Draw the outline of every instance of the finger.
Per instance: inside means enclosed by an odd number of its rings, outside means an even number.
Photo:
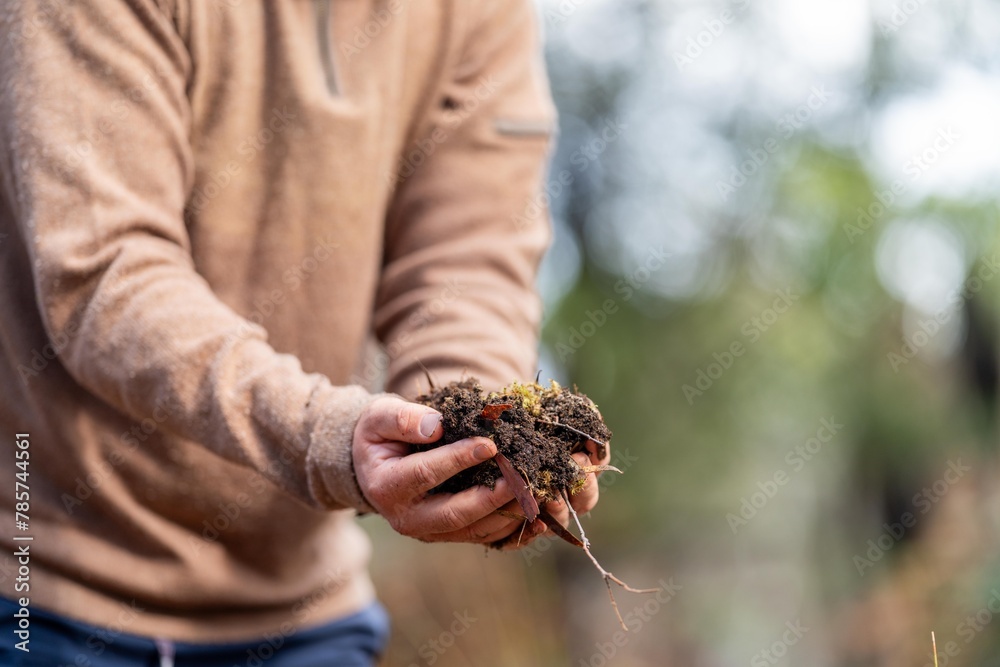
[[[563,500],[554,500],[545,504],[544,509],[546,512],[564,527],[569,526],[570,518],[568,508]],[[545,529],[543,533],[550,536],[555,536],[555,533],[550,529],[539,519],[539,521]]]
[[[501,551],[513,551],[524,548],[530,545],[537,539],[548,531],[548,528],[541,519],[537,519],[526,527],[523,522],[515,532],[502,539],[502,541],[498,540],[490,543]]]
[[[525,523],[524,519],[518,519],[498,513],[505,510],[508,514],[514,514],[520,512],[520,506],[515,498],[487,516],[471,524],[466,528],[460,530],[431,536],[430,541],[483,543],[488,544],[497,542],[514,533],[520,531],[520,527]],[[498,484],[507,482],[501,479]]]
[[[496,454],[496,445],[487,438],[477,437],[462,440],[423,452],[417,452],[395,459],[392,470],[393,482],[396,487],[397,497],[403,500],[410,500],[420,497],[463,470],[488,460]],[[506,484],[499,488],[510,490]]]
[[[581,463],[584,465],[590,464],[597,465],[603,465],[610,464],[611,460],[611,456],[610,445],[604,448],[604,457],[599,456],[602,447],[592,440],[588,440],[585,444],[585,449],[588,455],[586,463]]]
[[[499,509],[498,511],[505,511],[509,513],[518,515],[523,517],[523,511],[515,496],[515,499],[509,502]],[[498,483],[502,482],[506,485],[506,481],[501,479]]]
[[[427,537],[435,534],[459,531],[484,518],[513,499],[513,494],[507,485],[498,484],[494,490],[479,485],[454,494],[435,494],[415,503],[403,517],[404,530],[396,529],[405,534]]]
[[[525,547],[534,539],[546,531],[547,527],[542,520],[537,519],[533,522],[527,522],[522,518],[518,523],[517,530],[505,537],[499,536],[487,543],[502,550],[511,550]],[[523,511],[517,499],[499,509],[516,515],[521,515]]]
[[[443,542],[481,543],[488,544],[498,541],[518,532],[523,524],[524,520],[513,520],[493,513],[462,529],[445,533],[432,534],[426,537],[427,541]]]
[[[583,514],[589,512],[597,503],[599,495],[599,486],[597,482],[597,475],[594,473],[587,473],[585,482],[583,487],[574,494],[570,495],[570,501],[573,507],[578,513]],[[580,453],[573,455],[579,464],[582,458],[585,463],[587,458],[584,454]]]
[[[382,440],[412,443],[430,443],[440,438],[443,432],[440,413],[428,407],[405,401],[396,397],[388,396],[376,400],[366,413],[366,422],[363,426],[371,434]]]
[[[599,497],[599,487],[595,473],[588,473],[586,483],[577,493],[570,496],[570,502],[575,511],[579,514],[585,514],[591,511],[597,504]]]

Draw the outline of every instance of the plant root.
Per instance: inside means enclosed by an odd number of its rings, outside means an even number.
[[[648,594],[660,592],[660,588],[637,589],[627,584],[604,568],[592,553],[589,540],[586,536],[584,529],[577,513],[570,503],[568,495],[564,495],[564,499],[567,507],[577,526],[580,533],[580,545],[594,565],[601,574],[607,587],[611,605],[623,630],[628,632],[629,630],[624,621],[614,596],[611,584],[613,582],[629,592],[643,594]]]

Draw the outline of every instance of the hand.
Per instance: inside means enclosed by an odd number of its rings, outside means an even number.
[[[580,491],[570,496],[570,503],[577,514],[582,515],[588,513],[596,506],[599,496],[599,490],[597,479],[601,473],[587,473],[586,483]],[[572,455],[581,468],[590,465],[602,465],[609,464],[611,459],[610,445],[605,449],[603,457],[599,457],[598,453],[601,448],[595,443],[588,441],[585,452],[579,452]],[[568,509],[564,500],[557,500],[546,503],[543,508],[564,526],[568,526],[572,532],[576,532]],[[552,530],[546,532],[551,535]]]
[[[492,543],[520,530],[521,522],[498,515],[494,511],[513,501],[513,494],[503,479],[499,480],[494,489],[478,486],[453,494],[428,492],[462,470],[490,459],[496,454],[496,445],[487,438],[470,438],[424,451],[411,453],[411,444],[426,444],[438,440],[442,436],[441,415],[431,408],[390,396],[377,399],[364,410],[356,427],[353,440],[354,466],[359,485],[366,499],[399,533],[428,542],[459,542]]]

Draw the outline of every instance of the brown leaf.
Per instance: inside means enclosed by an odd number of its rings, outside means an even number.
[[[526,481],[514,468],[509,459],[499,451],[494,458],[498,465],[504,478],[511,487],[514,494],[528,521],[533,521],[538,517],[539,507]]]
[[[582,548],[584,547],[584,543],[564,527],[553,517],[546,510],[540,510],[539,517],[543,521],[551,528],[556,535],[572,545]]]
[[[481,414],[486,419],[493,421],[497,419],[507,410],[513,408],[512,404],[505,403],[501,404],[489,405],[485,406]]]

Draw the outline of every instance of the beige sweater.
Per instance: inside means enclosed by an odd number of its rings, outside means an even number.
[[[533,375],[540,308],[532,282],[549,233],[539,187],[554,114],[541,64],[531,0],[29,0],[5,4],[0,23],[0,438],[30,433],[31,604],[95,624],[123,624],[126,632],[197,641],[240,639],[322,622],[364,607],[375,595],[365,569],[371,548],[353,515],[368,508],[353,476],[350,449],[353,426],[372,396],[359,385],[387,373],[389,390],[412,396],[422,381],[421,363],[442,383],[468,372],[493,385]],[[13,446],[0,451],[4,548],[13,549]],[[370,333],[387,351],[365,360]],[[18,598],[9,579],[0,594]]]

